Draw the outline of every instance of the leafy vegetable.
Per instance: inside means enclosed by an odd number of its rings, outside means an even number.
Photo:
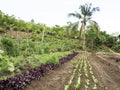
[[[56,64],[51,63],[49,64],[44,64],[38,67],[32,68],[34,69],[29,69],[26,71],[16,75],[13,77],[8,78],[5,80],[0,80],[0,90],[20,90],[24,87],[30,84],[32,80],[39,80],[40,78],[41,77],[45,75],[47,71],[48,72],[49,70],[53,70],[59,66],[60,65]],[[78,54],[76,53],[71,53],[73,54],[69,54],[68,56],[61,59],[60,58],[60,63],[61,61],[63,62],[59,64],[62,64],[71,59]],[[9,70],[13,71],[14,69],[15,68],[11,65],[13,64],[9,64],[10,67]],[[70,87],[71,86],[66,86],[66,88]],[[73,77],[70,78],[73,79]],[[72,83],[71,80],[70,83]]]

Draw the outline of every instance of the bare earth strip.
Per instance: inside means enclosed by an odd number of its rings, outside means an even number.
[[[99,86],[98,90],[120,90],[120,70],[119,65],[120,67],[120,62],[118,63],[114,61],[112,61],[103,55],[90,54],[89,56],[89,60],[91,63],[93,67],[93,71],[95,74],[99,82]]]

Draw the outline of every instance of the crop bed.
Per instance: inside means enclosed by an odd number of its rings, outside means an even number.
[[[88,60],[87,55],[84,53],[83,53],[79,60],[76,60],[79,62],[76,63],[75,68],[74,68],[72,73],[68,82],[65,86],[64,90],[80,90],[82,87],[82,90],[84,89],[85,90],[97,90],[98,81],[95,76],[92,69],[92,66]]]
[[[59,60],[59,64],[52,64],[54,63],[42,65],[41,66],[30,69],[29,69],[25,72],[23,72],[14,76],[15,77],[11,77],[5,80],[0,80],[0,90],[21,90],[22,89],[31,83],[32,80],[39,80],[41,76],[42,78],[46,73],[47,72],[50,70],[54,70],[55,68],[59,67],[60,64],[64,64],[66,62],[70,60],[79,53],[75,52],[72,52],[74,53],[67,55],[67,56],[62,58]]]

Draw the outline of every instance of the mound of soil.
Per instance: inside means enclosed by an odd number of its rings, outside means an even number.
[[[32,33],[27,32],[17,31],[11,30],[13,31],[7,31],[4,33],[3,34],[7,35],[10,36],[8,35],[12,36],[17,37],[30,38],[32,37]]]

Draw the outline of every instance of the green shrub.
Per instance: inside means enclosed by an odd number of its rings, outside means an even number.
[[[56,56],[54,55],[50,57],[49,58],[47,62],[47,63],[51,63],[58,64],[59,62],[59,58]]]
[[[39,54],[44,54],[44,49],[37,49],[39,50],[38,53]]]
[[[62,48],[58,47],[60,48],[57,48],[57,51],[60,52],[62,51]]]
[[[120,44],[116,45],[115,45],[111,48],[114,50],[118,52],[120,52]]]
[[[24,43],[25,44],[21,44],[20,48],[22,51],[26,50],[27,47],[28,49],[28,44]]]
[[[32,53],[27,50],[26,50],[22,52],[22,55],[25,56],[30,56],[31,54]]]
[[[1,26],[0,28],[0,33],[6,32],[5,31]]]
[[[15,56],[19,55],[19,51],[17,45],[15,45],[13,40],[10,38],[3,37],[2,39],[1,37],[1,42],[3,47],[6,51],[7,55],[14,56]]]
[[[9,61],[9,60],[8,56],[2,56],[0,53],[0,74],[1,74],[5,72],[9,72],[7,71],[12,72],[14,72],[15,68],[13,63]]]
[[[49,47],[45,47],[44,49],[44,53],[49,53],[50,52],[50,48]]]
[[[27,67],[24,66],[26,62],[25,57],[23,56],[19,56],[15,57],[10,57],[11,63],[12,61],[15,67],[15,71],[13,72],[18,72],[16,73],[21,72],[21,70],[23,70]]]
[[[34,42],[30,41],[29,42],[29,48],[32,48],[34,51],[36,48],[36,46]]]

